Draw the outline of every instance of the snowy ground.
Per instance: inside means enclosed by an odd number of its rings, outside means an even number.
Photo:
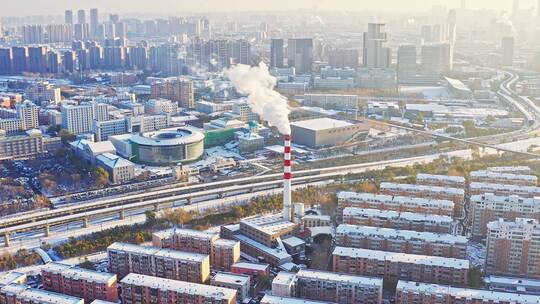
[[[486,248],[484,244],[473,242],[469,242],[467,246],[467,252],[468,258],[472,265],[476,267],[477,266],[483,268],[485,260],[486,252]]]

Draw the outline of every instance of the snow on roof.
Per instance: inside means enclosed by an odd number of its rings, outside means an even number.
[[[218,247],[216,246],[229,247],[233,247],[239,244],[239,242],[235,240],[232,240],[220,238],[213,242],[213,246]]]
[[[241,220],[241,223],[268,234],[272,235],[281,231],[289,229],[291,227],[296,226],[296,224],[290,221],[284,219],[281,213],[276,214],[256,216],[247,218]]]
[[[367,226],[361,226],[345,224],[342,224],[337,227],[336,232],[337,235],[346,235],[350,237],[361,236],[384,239],[394,239],[417,240],[424,242],[456,244],[466,245],[468,241],[467,237],[449,234],[440,234],[429,232],[420,232],[409,230],[404,230],[387,228],[383,228]]]
[[[470,202],[475,203],[476,208],[488,208],[495,207],[498,209],[515,210],[519,210],[524,206],[530,207],[533,211],[535,209],[540,210],[540,197],[528,198],[523,197],[515,195],[511,195],[507,196],[503,195],[495,195],[492,193],[486,193],[479,195],[474,195],[470,197]],[[520,187],[521,189],[525,187]]]
[[[317,220],[330,221],[331,219],[332,218],[328,215],[324,215],[308,214],[303,216],[302,219],[307,220]]]
[[[531,171],[530,167],[526,166],[504,166],[500,167],[490,167],[486,169],[487,171],[496,172],[505,172],[509,173],[514,172],[529,172]]]
[[[297,274],[297,278],[310,279],[315,279],[325,281],[329,281],[338,282],[346,284],[353,284],[366,286],[367,285],[374,286],[378,286],[382,287],[383,282],[382,278],[369,277],[354,275],[344,274],[333,272],[323,271],[308,269],[301,269]]]
[[[469,186],[471,190],[483,190],[486,192],[503,191],[517,193],[523,193],[540,194],[540,187],[532,186],[515,185],[507,184],[489,183],[475,182],[471,182]]]
[[[492,275],[484,278],[484,282],[488,285],[504,285],[517,287],[522,286],[526,288],[528,286],[533,287],[540,288],[540,279],[532,279],[519,277],[512,277],[494,276]]]
[[[422,185],[408,184],[395,183],[387,182],[383,182],[379,185],[381,189],[388,189],[404,190],[408,191],[412,190],[419,193],[426,192],[442,193],[446,194],[459,195],[464,195],[464,191],[463,189],[447,187],[431,186]]]
[[[201,239],[212,240],[216,239],[219,235],[216,233],[210,233],[208,232],[191,229],[179,228],[170,228],[170,229],[159,231],[153,234],[161,238],[173,237],[171,236],[175,235],[182,236]]]
[[[337,193],[338,200],[357,201],[369,203],[383,204],[406,205],[412,205],[417,206],[432,207],[443,208],[449,210],[453,210],[454,206],[453,202],[448,200],[430,199],[417,197],[401,196],[394,196],[381,194],[365,193],[359,193],[346,191],[342,191]]]
[[[55,262],[51,262],[44,265],[41,269],[42,271],[54,273],[77,280],[82,280],[86,281],[102,283],[106,284],[117,279],[115,274],[100,272],[82,268],[77,268],[73,266]]]
[[[433,256],[410,254],[364,249],[337,246],[333,251],[333,255],[350,257],[355,258],[362,258],[381,261],[388,261],[394,263],[405,263],[441,267],[447,267],[459,269],[469,269],[470,263],[468,260]]]
[[[87,141],[85,145],[94,155],[106,153],[107,152],[111,152],[115,153],[116,151],[115,147],[114,147],[110,141],[93,142]]]
[[[270,265],[268,264],[263,263],[245,262],[240,262],[233,264],[231,267],[241,268],[257,270],[262,271],[267,271]]]
[[[397,285],[397,291],[406,291],[425,294],[448,295],[458,299],[476,299],[481,300],[484,302],[505,303],[536,304],[540,303],[540,297],[537,295],[531,295],[512,293],[500,292],[487,290],[452,287],[447,285],[441,285],[425,283],[420,283],[400,280]]]
[[[346,127],[349,126],[353,126],[354,124],[345,121],[328,118],[317,118],[313,119],[305,120],[301,121],[291,122],[291,126],[318,131],[326,130],[336,128]]]
[[[282,240],[283,243],[289,246],[294,247],[298,246],[305,245],[305,241],[297,237],[293,236],[290,237]]]
[[[455,183],[461,183],[461,184],[465,183],[465,178],[460,176],[437,175],[433,174],[428,174],[420,173],[422,174],[417,174],[416,179],[417,181],[422,180],[430,180],[445,181]]]
[[[452,217],[448,216],[428,214],[408,212],[402,212],[386,210],[370,209],[364,208],[348,207],[343,209],[343,215],[351,216],[372,218],[374,217],[388,219],[400,219],[408,221],[420,222],[424,222],[443,223],[451,224],[453,221]]]
[[[129,253],[137,254],[152,255],[157,257],[170,258],[178,260],[193,261],[201,263],[208,259],[208,255],[167,249],[163,249],[155,247],[150,247],[124,243],[115,242],[107,248],[108,251],[113,250],[121,251]]]
[[[212,282],[216,282],[229,284],[233,284],[248,285],[250,280],[250,276],[241,274],[238,274],[226,272],[217,272],[215,276],[212,278]]]
[[[1,288],[2,294],[12,295],[16,295],[18,300],[27,301],[31,303],[50,304],[80,304],[85,303],[83,299],[75,297],[62,294],[39,289],[30,288],[30,287],[22,285],[10,284],[12,285],[7,285]]]
[[[237,290],[233,289],[219,287],[176,280],[172,280],[163,278],[156,279],[156,277],[131,273],[124,277],[121,281],[122,284],[127,284],[152,288],[152,289],[165,290],[174,292],[200,296],[217,299],[223,299],[230,300],[236,296]]]
[[[280,271],[275,277],[272,282],[272,284],[289,285],[293,284],[296,280],[297,278],[296,274],[292,272]]]
[[[15,282],[24,281],[26,277],[26,274],[20,272],[12,271],[11,272],[3,273],[0,277],[0,286],[3,286],[8,285]]]
[[[104,153],[97,156],[96,159],[106,166],[110,168],[129,167],[134,166],[134,164],[128,160],[125,159],[114,154],[110,153],[106,152],[108,153]]]
[[[260,303],[261,304],[285,304],[283,303],[290,304],[330,304],[330,302],[325,302],[296,298],[284,297],[274,296],[266,294],[262,299]]]
[[[474,171],[470,173],[471,178],[483,178],[497,180],[502,180],[513,181],[518,180],[535,182],[536,184],[537,178],[537,177],[533,175],[527,175],[508,173],[488,171],[489,170],[484,170],[480,171]]]
[[[264,252],[280,261],[286,260],[290,260],[292,258],[286,251],[279,248],[271,248],[254,240],[241,234],[236,234],[238,235],[234,235],[235,238],[239,240],[239,241],[248,245],[256,248],[259,250]]]

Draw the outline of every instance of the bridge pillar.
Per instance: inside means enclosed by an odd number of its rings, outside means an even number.
[[[125,210],[120,210],[119,214],[119,218],[122,220],[126,219],[125,218]]]
[[[44,228],[45,236],[48,237],[50,236],[50,226],[48,223]]]
[[[85,216],[83,219],[83,226],[84,228],[88,228],[89,226],[89,220],[88,216]]]
[[[4,235],[4,239],[5,247],[9,247],[10,245],[10,235],[9,233],[5,233]]]

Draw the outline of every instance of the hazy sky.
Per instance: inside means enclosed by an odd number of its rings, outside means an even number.
[[[459,7],[462,0],[334,0],[0,0],[0,15],[4,16],[39,15],[62,15],[65,8],[70,8],[74,9],[96,7],[105,12],[136,12],[141,13],[145,12],[170,14],[174,12],[191,11],[260,10],[280,10],[306,8],[341,10],[348,10],[423,11],[436,4],[443,4],[449,7]],[[468,8],[491,8],[499,10],[510,10],[513,0],[466,0]],[[520,0],[521,8],[535,7],[537,0]]]

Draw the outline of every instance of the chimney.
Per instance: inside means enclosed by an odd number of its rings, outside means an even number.
[[[292,213],[291,192],[291,180],[292,176],[291,165],[292,160],[291,159],[291,135],[284,135],[284,173],[283,177],[284,181],[283,198],[283,217],[285,220],[292,221]]]

